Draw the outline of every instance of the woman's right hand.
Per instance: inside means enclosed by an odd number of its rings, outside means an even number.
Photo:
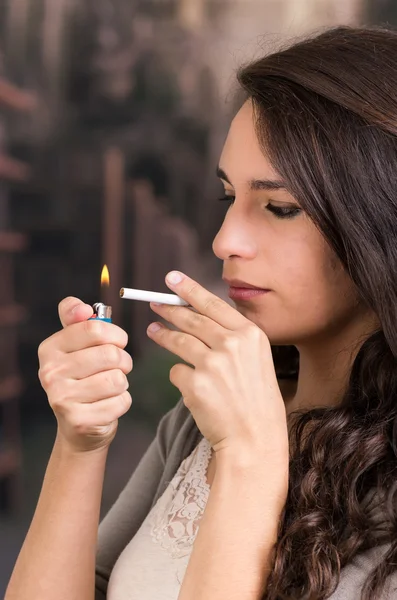
[[[80,452],[96,450],[108,447],[116,434],[118,423],[118,418],[128,411],[132,401],[128,389],[128,381],[126,376],[133,368],[132,358],[124,349],[129,341],[126,332],[114,324],[89,319],[93,313],[92,307],[76,298],[68,297],[59,303],[59,315],[63,328],[40,344],[38,351],[39,361],[39,379],[48,397],[49,403],[56,417],[58,425],[58,437],[71,451]]]

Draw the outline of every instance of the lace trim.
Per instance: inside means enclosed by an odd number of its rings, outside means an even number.
[[[183,461],[164,494],[160,497],[154,508],[150,517],[151,525],[151,536],[154,541],[162,546],[174,558],[180,558],[190,554],[208,498],[210,487],[206,479],[206,475],[212,452],[212,448],[207,440],[203,438],[191,454]]]

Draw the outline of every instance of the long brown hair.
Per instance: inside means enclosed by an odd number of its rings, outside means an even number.
[[[289,190],[322,233],[353,281],[362,299],[378,316],[382,328],[363,343],[353,364],[347,389],[338,406],[315,409],[299,414],[291,430],[295,455],[291,457],[289,493],[280,527],[273,568],[263,600],[325,599],[336,589],[342,568],[360,553],[385,543],[387,551],[366,579],[360,597],[364,600],[380,600],[383,586],[397,565],[397,32],[381,27],[354,28],[342,26],[305,39],[240,68],[237,78],[245,97],[252,100],[258,138],[272,165],[287,183]],[[274,348],[276,371],[287,376],[296,376],[299,366],[296,348]],[[385,516],[381,524],[374,522],[374,513],[381,505]],[[305,436],[305,428],[310,422],[310,435]]]

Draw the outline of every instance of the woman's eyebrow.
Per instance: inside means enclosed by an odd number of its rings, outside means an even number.
[[[278,180],[269,180],[267,179],[263,180],[253,179],[248,182],[250,190],[254,191],[263,190],[272,190],[287,189],[285,182]],[[231,185],[233,185],[226,174],[223,169],[218,166],[216,170],[216,175]]]

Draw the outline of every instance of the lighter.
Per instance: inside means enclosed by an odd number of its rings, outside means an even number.
[[[112,307],[108,305],[103,304],[105,303],[97,302],[99,303],[95,303],[92,307],[94,312],[94,315],[88,320],[100,320],[102,321],[111,323],[112,321],[111,317],[112,315]]]

